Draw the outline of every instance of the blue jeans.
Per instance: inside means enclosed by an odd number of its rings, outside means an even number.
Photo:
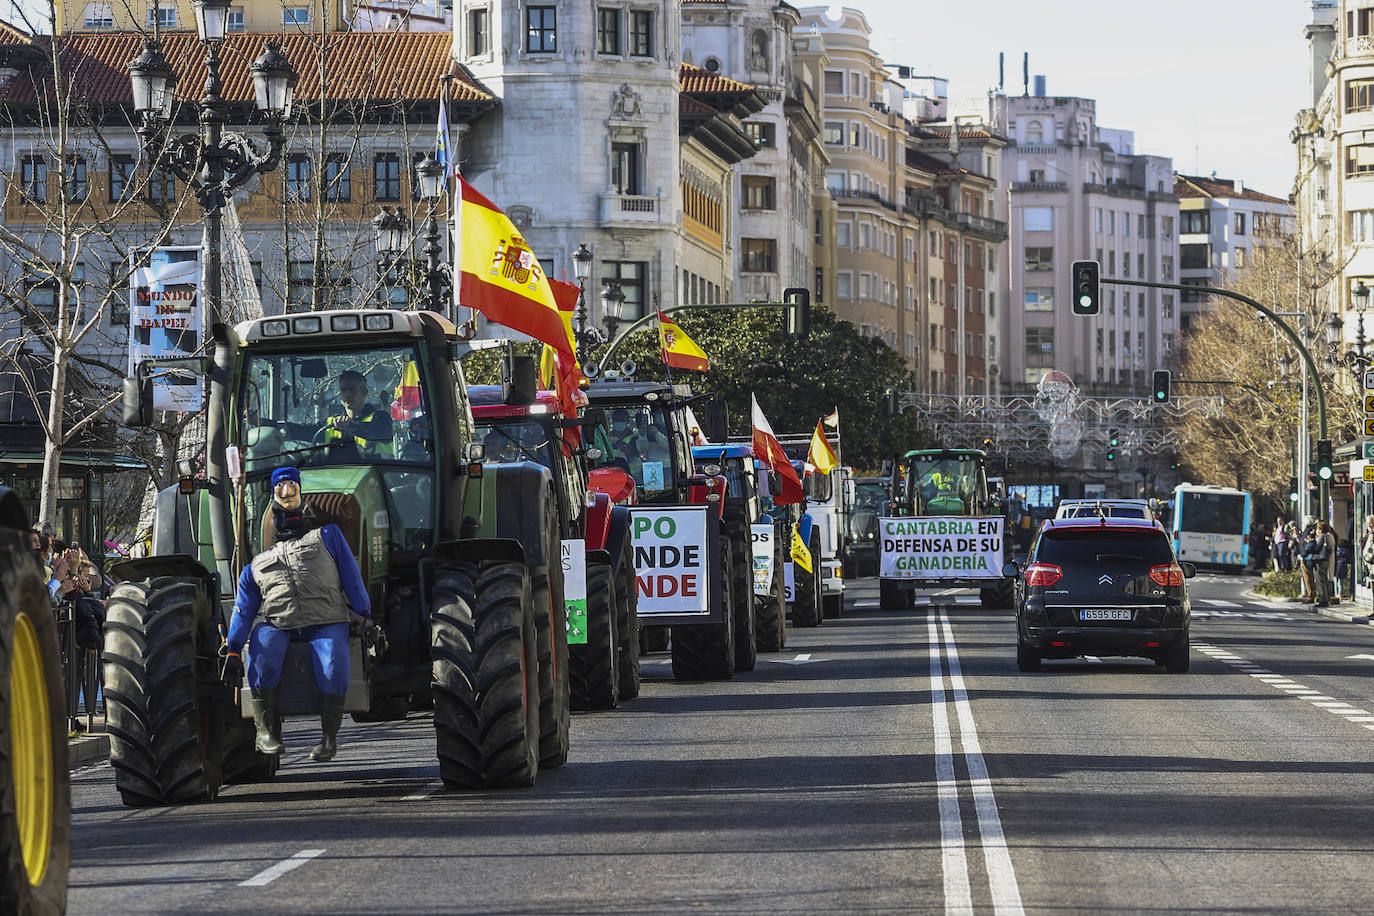
[[[322,695],[341,696],[346,695],[349,679],[348,623],[339,623],[307,627],[297,631],[282,630],[264,622],[254,627],[249,636],[246,680],[250,688],[275,688],[280,682],[284,658],[291,641],[308,640],[311,645],[313,666],[317,688]]]

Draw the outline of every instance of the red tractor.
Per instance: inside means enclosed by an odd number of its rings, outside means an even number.
[[[509,403],[500,385],[470,386],[469,395],[477,432],[485,446],[484,461],[490,464],[531,461],[548,468],[554,479],[560,527],[564,546],[564,567],[570,609],[568,631],[572,707],[577,710],[609,709],[637,696],[640,688],[638,605],[629,509],[622,503],[633,502],[634,486],[628,475],[614,468],[590,469],[590,461],[601,453],[584,445],[583,428],[601,426],[605,419],[601,410],[587,411],[583,418],[566,417],[554,392],[540,390],[532,403]],[[579,606],[573,583],[576,578],[578,541],[583,543],[585,570],[585,605]]]

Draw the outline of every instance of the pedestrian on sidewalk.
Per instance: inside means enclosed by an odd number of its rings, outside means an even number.
[[[1278,516],[1272,537],[1273,547],[1273,561],[1275,571],[1284,572],[1292,571],[1288,559],[1288,529],[1283,516]]]
[[[1362,581],[1368,586],[1374,585],[1374,513],[1366,516],[1360,543]]]
[[[1302,603],[1313,604],[1316,599],[1316,592],[1313,569],[1315,562],[1315,556],[1320,547],[1315,522],[1312,517],[1306,516],[1300,536],[1295,540],[1296,546],[1295,558],[1300,575]]]
[[[1333,530],[1327,521],[1322,520],[1315,523],[1315,545],[1311,551],[1311,567],[1313,586],[1314,606],[1320,608],[1330,606],[1332,567],[1334,563],[1335,545],[1335,538]]]
[[[1263,573],[1269,563],[1270,535],[1267,527],[1263,523],[1257,525],[1252,535],[1251,542],[1254,546],[1255,552],[1255,568],[1257,572]]]
[[[1335,576],[1333,592],[1333,603],[1342,600],[1349,600],[1353,598],[1353,582],[1350,577],[1353,564],[1353,551],[1351,541],[1347,539],[1342,539],[1337,546],[1335,565]]]

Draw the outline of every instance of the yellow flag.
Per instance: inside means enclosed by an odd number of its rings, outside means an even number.
[[[540,388],[551,390],[555,388],[558,375],[556,359],[557,351],[546,343],[541,352],[539,367]]]
[[[818,421],[817,427],[813,434],[807,460],[818,472],[829,475],[833,469],[839,465],[838,458],[829,444],[823,428],[822,421]]]
[[[797,525],[793,524],[792,529],[790,553],[794,563],[808,573],[813,573],[812,555],[800,535]]]
[[[664,363],[669,367],[703,372],[707,370],[709,362],[706,353],[673,321],[660,310],[657,315],[659,324],[661,353]]]

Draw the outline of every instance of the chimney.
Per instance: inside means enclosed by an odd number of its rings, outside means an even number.
[[[1029,95],[1029,75],[1028,52],[1023,52],[1023,97]]]
[[[1046,79],[1045,75],[1036,75],[1034,79],[1034,95],[1037,97],[1045,97],[1046,93]]]
[[[1236,179],[1232,181],[1234,193],[1238,195],[1243,195],[1245,190],[1243,179]]]

